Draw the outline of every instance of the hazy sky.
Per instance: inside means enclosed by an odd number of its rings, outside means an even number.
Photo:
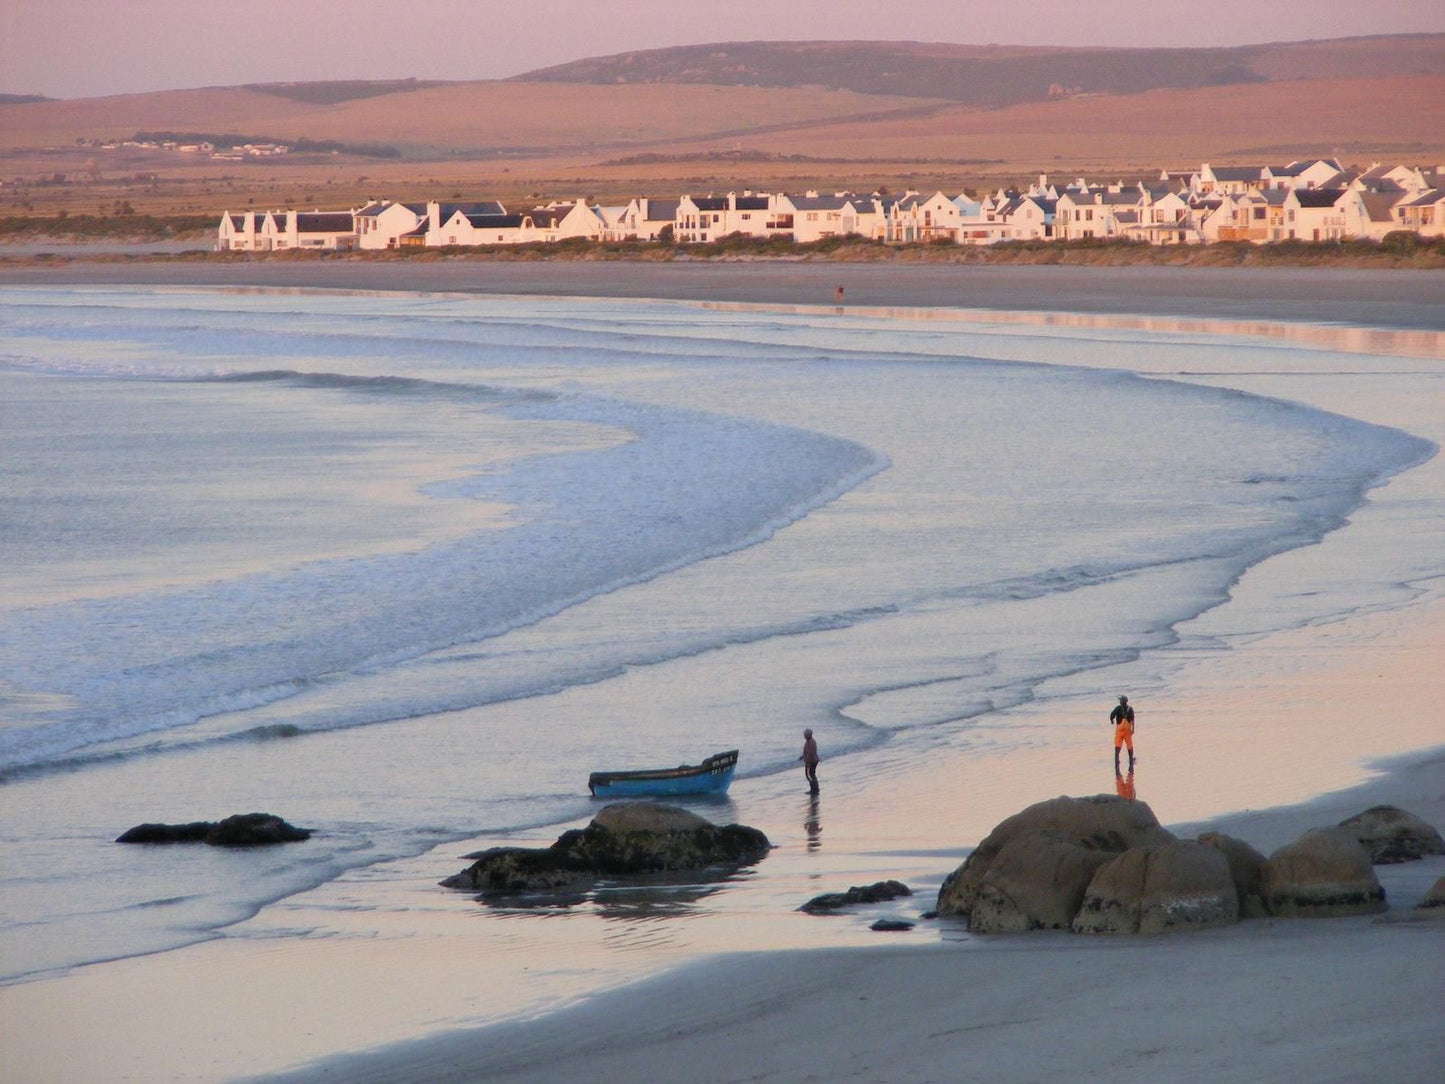
[[[1193,5],[1151,0],[1043,0],[1015,4],[978,0],[915,0],[895,5],[866,0],[534,0],[501,4],[482,0],[0,0],[0,92],[75,97],[254,82],[413,77],[456,80],[497,78],[579,58],[671,45],[750,40],[911,40],[977,44],[1210,46],[1405,32],[1445,32],[1445,0],[1400,0],[1378,5],[1352,0],[1215,0]]]

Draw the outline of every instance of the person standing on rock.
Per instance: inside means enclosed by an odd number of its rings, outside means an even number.
[[[809,784],[810,793],[815,794],[819,793],[819,786],[817,776],[817,766],[820,759],[817,745],[811,729],[805,729],[803,751],[798,759],[804,763],[805,769],[805,776]]]
[[[1120,766],[1120,746],[1127,746],[1129,755],[1129,771],[1133,772],[1135,764],[1135,756],[1132,738],[1134,733],[1135,717],[1134,709],[1129,705],[1127,696],[1121,695],[1118,699],[1118,704],[1110,713],[1110,721],[1114,727],[1114,763],[1117,776]]]

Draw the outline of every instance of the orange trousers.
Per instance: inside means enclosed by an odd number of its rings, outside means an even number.
[[[1114,735],[1114,747],[1116,751],[1122,746],[1126,746],[1132,756],[1134,750],[1132,740],[1133,726],[1126,720],[1116,724]]]

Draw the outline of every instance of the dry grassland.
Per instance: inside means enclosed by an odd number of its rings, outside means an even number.
[[[737,189],[986,189],[1047,173],[1056,179],[1135,179],[1174,169],[1334,154],[1347,164],[1445,162],[1445,125],[1440,124],[1445,75],[1267,83],[1094,97],[985,109],[926,99],[890,98],[815,88],[485,83],[451,85],[321,106],[241,89],[215,89],[0,107],[0,214],[99,213],[125,200],[139,213],[204,213],[272,207],[346,207],[374,197],[416,200],[490,196],[510,202],[581,196],[614,204],[640,193],[660,196]],[[404,146],[400,160],[317,154],[239,163],[165,152],[100,151],[75,141],[125,138],[141,130],[202,131]]]

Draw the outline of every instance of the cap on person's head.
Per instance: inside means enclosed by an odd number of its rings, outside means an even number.
[[[1120,703],[1127,703],[1128,699],[1126,695],[1120,695],[1119,698]]]
[[[809,728],[805,728],[804,733],[805,737],[810,737],[813,735],[813,731]]]

